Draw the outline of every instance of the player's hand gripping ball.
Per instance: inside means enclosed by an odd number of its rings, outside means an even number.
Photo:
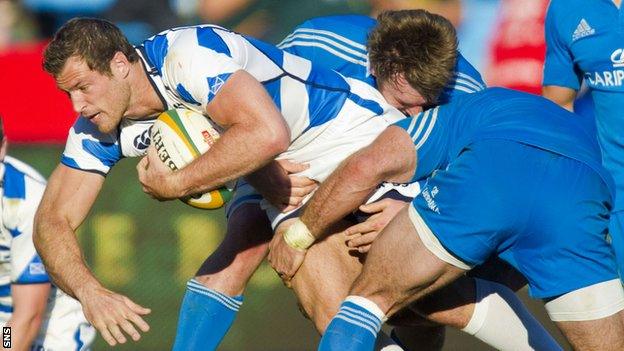
[[[151,128],[151,140],[158,154],[159,159],[172,170],[179,170],[207,151],[218,139],[220,135],[220,128],[205,116],[195,111],[184,109],[175,109],[162,112]],[[231,192],[226,186],[216,190],[192,196],[179,199],[191,206],[202,209],[216,209],[222,207],[231,197]]]

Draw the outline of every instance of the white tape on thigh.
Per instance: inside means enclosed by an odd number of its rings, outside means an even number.
[[[614,279],[609,281],[599,283],[570,292],[546,303],[545,307],[552,321],[581,321],[601,319],[612,315],[624,309],[624,290],[619,279]]]
[[[408,210],[410,218],[422,242],[428,250],[441,260],[461,269],[468,270],[472,269],[472,267],[454,256],[446,250],[415,209],[413,205],[410,205]]]

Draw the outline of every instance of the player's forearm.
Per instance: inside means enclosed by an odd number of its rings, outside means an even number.
[[[318,239],[322,238],[326,233],[330,226],[358,208],[366,199],[381,180],[376,173],[361,168],[365,165],[357,160],[351,160],[341,166],[321,185],[307,205],[301,217],[301,221],[305,223],[312,234]]]
[[[48,273],[53,280],[56,286],[68,294],[79,299],[80,291],[101,285],[86,266],[75,233],[67,221],[61,218],[55,218],[54,215],[44,211],[38,213],[36,218],[34,235],[33,239],[36,249],[43,261]]]
[[[43,317],[41,314],[35,313],[20,313],[16,311],[8,322],[6,326],[11,328],[11,338],[12,342],[11,349],[17,351],[26,351],[30,350],[30,347],[34,341],[40,329]]]
[[[286,150],[289,144],[289,135],[283,130],[271,130],[267,128],[257,128],[253,129],[247,126],[237,126],[229,128],[205,155],[201,156],[186,167],[176,173],[180,188],[185,196],[201,193],[223,186],[227,182],[248,174],[266,165],[278,155]]]

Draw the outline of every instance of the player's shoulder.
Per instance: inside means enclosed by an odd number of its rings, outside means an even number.
[[[24,176],[34,180],[34,181],[45,184],[46,180],[38,171],[31,166],[22,161],[15,158],[7,155],[4,160],[5,165],[8,165],[17,172],[23,174]]]
[[[4,167],[4,173],[2,178],[3,188],[2,210],[4,225],[10,228],[18,227],[20,222],[30,220],[44,192],[46,183],[45,178],[37,171],[34,168],[23,162],[10,156],[6,156],[2,162]]]

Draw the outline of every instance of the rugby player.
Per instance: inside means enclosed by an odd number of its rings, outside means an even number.
[[[600,150],[591,135],[586,133],[578,117],[542,98],[501,88],[492,88],[459,97],[449,104],[432,109],[387,128],[374,143],[349,158],[320,186],[299,218],[289,219],[273,239],[272,248],[279,256],[274,258],[278,270],[294,271],[306,252],[305,246],[321,239],[332,224],[356,208],[381,181],[426,181],[422,191],[409,206],[395,217],[373,244],[361,273],[323,336],[319,350],[370,350],[383,320],[411,302],[448,284],[493,255],[499,255],[527,277],[532,297],[546,300],[546,310],[576,350],[621,350],[624,346],[624,292],[619,280],[613,251],[606,238],[609,224],[609,215],[615,192],[612,178],[600,164]],[[423,133],[418,124],[429,123],[429,133]]]
[[[373,18],[357,15],[331,16],[308,20],[298,27],[277,46],[287,51],[320,63],[341,73],[361,80],[373,86],[377,86],[377,81],[371,71],[384,71],[391,65],[407,71],[421,71],[436,64],[427,60],[426,54],[418,57],[418,52],[427,52],[427,35],[408,27],[407,19],[413,20],[418,11],[396,11],[382,14],[379,19],[379,26]],[[425,315],[437,322],[464,330],[497,349],[559,349],[553,339],[529,313],[512,291],[501,285],[484,279],[474,279],[463,278],[460,282],[414,307],[420,315]],[[344,249],[343,238],[337,239],[317,248],[305,257],[307,261],[293,285],[305,311],[322,333],[342,298],[339,293],[328,294],[328,291],[343,291],[340,284],[351,284],[347,277],[359,271],[359,262],[347,256],[348,252]],[[411,85],[381,84],[380,90],[396,108],[415,114],[420,111],[422,105],[429,106],[450,101],[455,96],[482,90],[485,86],[478,72],[458,53],[458,59],[453,77],[437,99],[429,98],[427,102],[411,86],[422,86],[431,78],[426,75],[436,73],[432,70],[411,81]],[[378,193],[388,191],[380,202],[363,207],[374,214],[372,219],[347,230],[350,246],[364,252],[384,224],[416,194],[417,185],[395,187],[385,183]],[[434,336],[443,338],[443,331],[428,324],[421,333],[430,336],[428,342],[436,343]],[[401,344],[405,345],[408,341],[405,337],[415,336],[414,327],[406,328],[396,328]],[[501,265],[500,261],[494,261],[487,266],[488,271],[502,270],[495,278],[500,281],[507,272],[493,265]],[[408,48],[390,44],[402,40],[411,44],[413,52],[407,52]],[[506,321],[508,329],[504,337],[498,330],[501,321]],[[439,311],[438,305],[455,305],[453,311]],[[517,289],[525,284],[513,281],[510,285]],[[342,260],[328,257],[339,253],[345,256]],[[382,76],[381,82],[390,83],[394,80]],[[368,61],[367,40],[373,63]],[[318,266],[329,266],[325,272]],[[343,250],[332,245],[343,246]],[[342,270],[336,266],[346,266]],[[401,318],[403,323],[407,316]]]
[[[376,90],[359,81],[346,79],[333,71],[315,67],[308,61],[252,38],[242,36],[217,26],[194,26],[168,30],[147,40],[138,48],[132,47],[114,25],[98,19],[74,19],[59,30],[45,52],[44,68],[53,75],[61,89],[67,92],[75,108],[81,115],[72,129],[60,164],[52,175],[37,214],[35,243],[50,274],[62,289],[82,302],[87,317],[110,345],[126,342],[125,332],[137,341],[140,335],[136,327],[146,332],[149,327],[142,318],[149,310],[103,287],[84,264],[74,233],[92,205],[104,181],[103,175],[123,156],[136,156],[145,152],[146,146],[141,137],[149,128],[151,116],[170,108],[184,107],[207,115],[224,129],[218,142],[206,153],[179,172],[171,173],[158,159],[153,146],[139,165],[139,178],[147,192],[160,199],[172,199],[209,190],[254,171],[279,157],[310,165],[302,174],[320,182],[347,156],[369,143],[391,123],[405,117],[399,111],[389,105]],[[206,316],[204,306],[216,306],[214,318],[233,318],[241,302],[241,296],[229,296],[190,280],[183,304],[180,323],[190,327],[182,330],[207,335],[217,325]],[[211,338],[198,340],[179,335],[174,348],[184,350],[215,347]],[[265,217],[256,203],[257,214],[247,212],[245,222],[254,224],[258,213]],[[275,208],[268,211],[276,217],[285,215]],[[454,61],[449,60],[449,76]],[[227,330],[229,323],[217,326]],[[251,228],[244,233],[254,233]]]
[[[45,189],[45,179],[34,169],[22,162],[7,155],[8,143],[3,131],[2,123],[0,120],[0,175],[1,179],[0,214],[0,327],[11,327],[11,344],[9,348],[20,351],[29,350],[37,351],[54,350],[89,350],[95,336],[95,330],[88,323],[82,312],[80,304],[51,284],[48,276],[34,247],[32,239],[33,221],[36,210]]]
[[[612,174],[616,184],[616,198],[611,216],[610,235],[615,252],[620,273],[624,275],[624,135],[621,131],[624,127],[624,68],[624,49],[622,43],[624,35],[620,29],[621,24],[620,19],[622,15],[621,0],[605,1],[563,1],[555,0],[550,3],[545,21],[546,44],[547,48],[544,67],[543,96],[571,111],[582,81],[589,89],[594,105],[598,138],[602,151],[604,167]]]

